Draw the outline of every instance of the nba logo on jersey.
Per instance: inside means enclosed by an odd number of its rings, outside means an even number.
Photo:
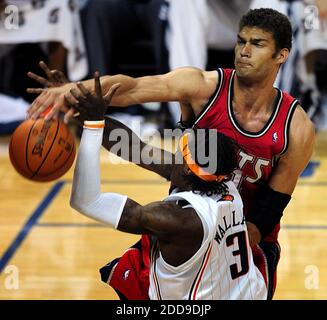
[[[128,269],[124,272],[123,276],[123,280],[127,280],[128,276],[129,276],[130,270]]]
[[[272,136],[272,140],[275,144],[277,141],[278,137],[277,132],[274,132]]]

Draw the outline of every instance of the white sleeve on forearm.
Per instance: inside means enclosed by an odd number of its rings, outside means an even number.
[[[92,129],[84,128],[79,148],[74,174],[70,203],[72,207],[81,213],[91,218],[117,228],[122,213],[128,196],[112,193],[101,193],[100,188],[100,151],[102,142],[103,128],[99,129]]]

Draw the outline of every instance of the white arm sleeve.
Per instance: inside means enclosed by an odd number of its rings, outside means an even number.
[[[87,216],[98,221],[109,225],[115,228],[117,228],[122,213],[128,196],[112,193],[101,193],[100,188],[100,152],[102,141],[103,129],[94,129],[84,128],[78,153],[74,174],[70,204],[74,209]]]

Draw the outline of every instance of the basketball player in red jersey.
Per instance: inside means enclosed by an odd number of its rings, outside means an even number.
[[[276,269],[279,258],[279,246],[277,240],[280,219],[295,187],[299,176],[309,161],[313,151],[315,131],[313,125],[297,101],[286,93],[272,87],[281,64],[286,61],[291,48],[292,31],[288,18],[275,10],[265,8],[252,10],[241,18],[237,43],[235,47],[235,70],[226,70],[204,71],[194,68],[181,68],[163,75],[134,78],[123,75],[105,76],[100,79],[105,94],[116,82],[121,84],[111,102],[114,106],[127,106],[131,104],[155,101],[179,101],[181,105],[183,124],[200,128],[215,128],[238,142],[246,151],[239,154],[241,171],[235,173],[234,181],[241,192],[245,206],[245,213],[254,256],[259,267],[268,269],[269,277],[269,298],[272,298],[276,282]],[[68,97],[71,101],[75,85],[71,83],[56,88],[29,90],[40,94],[29,108],[30,117],[37,117],[49,104],[54,106],[47,118],[57,115],[60,110],[66,112],[65,119],[69,120],[76,111],[66,102]],[[82,82],[89,90],[93,89],[93,79]]]

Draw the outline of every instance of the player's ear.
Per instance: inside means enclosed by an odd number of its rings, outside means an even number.
[[[278,64],[282,64],[285,63],[289,55],[289,50],[286,48],[281,49],[278,53],[277,52],[276,59]]]

